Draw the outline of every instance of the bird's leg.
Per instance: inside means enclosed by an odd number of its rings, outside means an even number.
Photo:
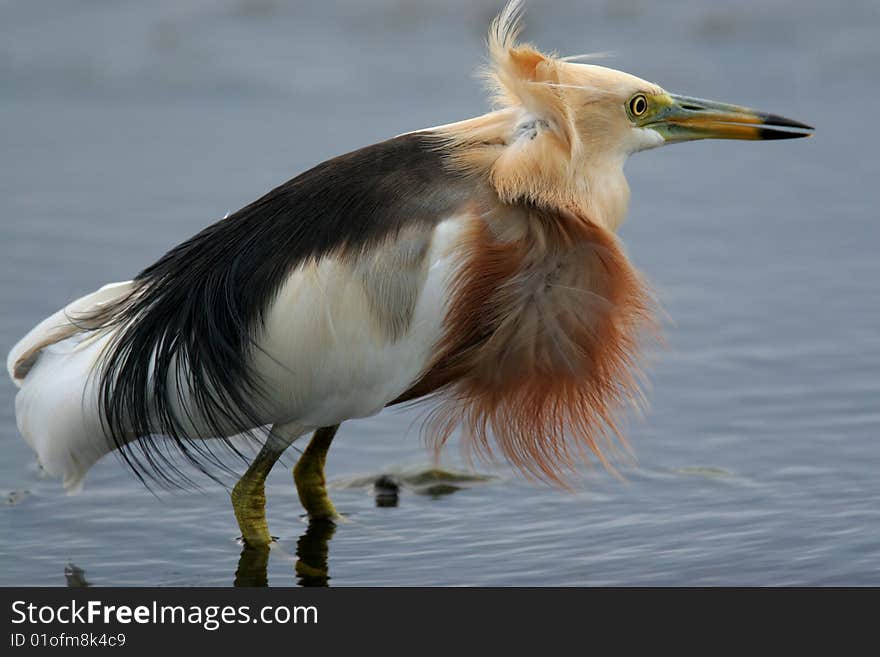
[[[252,463],[233,489],[231,495],[232,505],[245,545],[254,548],[268,546],[272,541],[268,528],[265,512],[265,480],[274,465],[291,442],[277,427],[273,427],[267,438],[266,442]]]
[[[293,474],[299,497],[302,505],[312,520],[323,519],[333,520],[338,515],[327,493],[324,473],[327,451],[340,425],[318,428],[307,447],[294,467]]]

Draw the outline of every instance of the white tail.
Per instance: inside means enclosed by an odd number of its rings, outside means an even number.
[[[41,465],[50,475],[63,477],[65,489],[74,490],[79,488],[89,467],[115,447],[105,436],[99,418],[96,386],[90,375],[97,358],[111,335],[93,336],[75,321],[77,317],[96,311],[124,295],[131,289],[131,281],[106,285],[95,292],[73,302],[41,322],[13,347],[7,359],[7,368],[12,379],[20,389],[16,398],[16,417],[19,430],[36,454]]]

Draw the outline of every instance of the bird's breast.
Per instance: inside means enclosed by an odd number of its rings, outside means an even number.
[[[272,422],[296,422],[306,428],[330,425],[346,419],[374,415],[414,383],[428,366],[442,337],[451,284],[460,265],[462,242],[474,218],[465,213],[448,217],[432,227],[408,227],[357,254],[332,254],[297,267],[285,282],[269,310],[262,339],[255,356],[255,368],[265,382]]]

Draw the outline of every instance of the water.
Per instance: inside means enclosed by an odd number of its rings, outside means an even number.
[[[880,7],[872,0],[835,4],[789,0],[726,3],[546,1],[529,3],[527,38],[564,53],[616,50],[609,64],[659,82],[672,91],[756,106],[810,122],[819,128],[815,139],[769,143],[710,142],[671,147],[633,157],[628,167],[634,202],[622,233],[632,257],[653,283],[668,314],[666,348],[652,351],[651,409],[644,419],[631,418],[629,435],[638,460],[621,466],[625,481],[588,467],[572,493],[525,481],[502,465],[473,467],[494,477],[432,495],[405,483],[396,506],[378,507],[369,481],[382,474],[411,475],[432,466],[418,436],[417,414],[394,412],[342,426],[328,463],[333,499],[348,518],[332,535],[303,523],[288,468],[276,468],[268,488],[270,526],[280,539],[265,568],[253,554],[242,560],[226,492],[220,487],[153,497],[111,456],[95,467],[81,496],[65,496],[58,481],[43,479],[14,425],[12,383],[0,379],[0,491],[8,501],[0,510],[0,585],[230,585],[236,577],[267,577],[271,585],[296,585],[295,560],[328,560],[330,585],[880,584],[880,303],[879,134],[873,122],[880,95]],[[409,130],[479,114],[486,106],[472,71],[481,60],[481,36],[498,2],[399,3],[340,0],[301,6],[269,0],[223,0],[97,3],[0,3],[0,341],[4,351],[32,325],[71,299],[108,281],[125,279],[200,228],[326,157]],[[443,455],[444,468],[466,470],[454,445]]]

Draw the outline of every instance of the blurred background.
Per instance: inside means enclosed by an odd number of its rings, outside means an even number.
[[[650,411],[628,424],[636,461],[620,465],[624,480],[587,467],[572,493],[525,481],[502,464],[466,466],[453,444],[440,465],[458,475],[436,473],[419,437],[418,412],[392,412],[343,426],[329,457],[328,473],[336,506],[349,518],[331,535],[304,524],[288,468],[276,467],[268,491],[269,524],[280,540],[266,564],[242,559],[226,491],[210,483],[201,491],[152,495],[111,455],[92,470],[83,494],[66,497],[58,481],[44,479],[15,426],[13,384],[0,379],[0,560],[1,585],[228,585],[250,576],[277,586],[328,582],[332,585],[880,584],[880,257],[877,105],[880,100],[880,5],[875,1],[529,0],[524,38],[563,54],[614,50],[606,64],[657,82],[673,92],[749,105],[817,126],[816,138],[791,142],[687,144],[636,155],[627,166],[634,199],[622,235],[636,264],[651,281],[667,313],[666,347],[652,351]],[[474,72],[483,60],[483,35],[503,0],[286,2],[282,0],[0,1],[0,344],[4,353],[40,319],[105,282],[128,279],[177,243],[323,159],[400,133],[481,114],[488,107]],[[296,559],[314,566],[317,577],[296,576]],[[384,495],[376,495],[374,481],[384,474]]]

